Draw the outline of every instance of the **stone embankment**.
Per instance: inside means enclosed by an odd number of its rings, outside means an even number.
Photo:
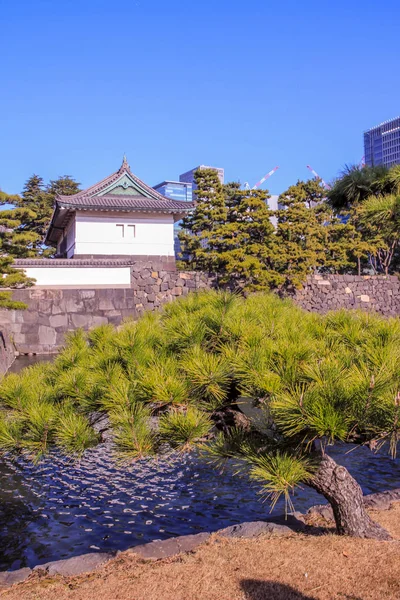
[[[13,344],[6,344],[7,352],[13,347],[20,354],[42,354],[55,353],[63,345],[66,332],[82,328],[86,330],[99,325],[109,323],[117,325],[127,318],[136,318],[144,311],[153,310],[193,291],[216,287],[216,277],[197,272],[178,272],[173,265],[151,261],[142,263],[131,270],[131,282],[129,287],[80,289],[54,287],[45,289],[36,287],[13,291],[14,298],[26,303],[28,307],[25,311],[0,311],[0,327],[5,337],[9,337]],[[305,310],[322,313],[343,308],[378,312],[385,316],[400,316],[400,280],[393,276],[386,276],[316,275],[308,278],[302,289],[296,291],[292,299]],[[9,360],[4,358],[3,365]]]
[[[146,268],[132,272],[132,280],[131,287],[123,288],[99,288],[91,289],[51,288],[47,289],[35,288],[22,289],[13,291],[13,298],[26,304],[28,308],[24,310],[0,311],[0,328],[12,338],[16,352],[23,354],[45,354],[56,353],[63,344],[67,332],[82,328],[86,330],[107,323],[118,325],[126,318],[136,318],[144,311],[152,310],[190,292],[212,287],[213,279],[201,273],[160,270],[154,270],[154,264],[149,264]]]
[[[305,516],[297,512],[284,521],[280,518],[280,522],[262,521],[243,523],[219,530],[213,534],[206,532],[172,538],[161,541],[155,541],[130,548],[125,552],[134,553],[147,560],[158,560],[177,555],[184,552],[191,552],[209,539],[211,535],[218,535],[223,537],[251,539],[261,536],[286,536],[292,532],[307,531],[306,516],[315,513],[330,522],[334,516],[329,505],[319,505],[310,508]],[[37,566],[32,569],[26,567],[15,571],[8,571],[0,572],[0,590],[24,581],[34,572],[40,572],[46,575],[74,576],[95,570],[119,554],[120,552],[99,553],[90,553],[58,561],[54,561]],[[367,495],[364,499],[365,506],[369,509],[382,510],[388,510],[394,501],[400,501],[400,488],[393,490]]]
[[[357,309],[365,311],[373,311],[388,317],[400,315],[400,279],[395,276],[364,276],[342,275],[315,275],[308,278],[302,289],[295,291],[294,301],[306,310],[314,312],[325,313],[332,310],[344,309]]]
[[[15,360],[15,348],[13,343],[12,336],[8,328],[0,329],[0,375],[4,375]]]

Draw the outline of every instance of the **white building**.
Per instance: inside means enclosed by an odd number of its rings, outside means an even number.
[[[174,257],[174,224],[193,208],[191,203],[170,199],[165,197],[133,175],[125,157],[121,168],[105,179],[91,187],[74,195],[57,197],[52,219],[46,237],[46,244],[57,246],[57,257],[68,258],[95,258],[156,256]]]
[[[131,283],[131,270],[143,268],[144,263],[162,265],[161,270],[175,270],[174,235],[174,223],[183,218],[194,206],[192,202],[173,200],[162,195],[134,175],[124,157],[121,169],[89,188],[74,195],[57,197],[52,217],[45,240],[46,244],[57,247],[56,259],[17,259],[14,266],[25,271],[27,276],[36,279],[36,287],[129,287]]]

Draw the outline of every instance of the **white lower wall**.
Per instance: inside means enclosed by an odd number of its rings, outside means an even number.
[[[36,279],[35,286],[39,286],[48,287],[55,286],[59,287],[74,286],[82,288],[95,286],[108,287],[130,287],[130,266],[124,267],[109,268],[105,267],[88,267],[84,268],[68,267],[41,267],[37,268],[33,267],[29,267],[24,270],[27,276]]]
[[[82,211],[77,211],[75,219],[75,240],[74,255],[105,255],[109,256],[128,255],[174,256],[174,220],[172,215],[166,214],[113,213]]]

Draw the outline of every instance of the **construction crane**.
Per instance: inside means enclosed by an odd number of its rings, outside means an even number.
[[[320,180],[325,188],[329,190],[330,188],[331,190],[331,186],[326,183],[318,174],[310,165],[307,165],[307,168],[314,176],[315,177]]]
[[[252,189],[256,189],[260,186],[276,172],[279,168],[279,166],[277,166],[269,172],[258,182],[254,185]],[[244,189],[246,190],[250,190],[249,182],[245,182],[244,185]]]
[[[360,161],[358,165],[359,168],[364,168],[366,166],[365,161],[365,156],[363,156]]]

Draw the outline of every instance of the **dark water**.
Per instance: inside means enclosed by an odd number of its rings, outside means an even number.
[[[50,354],[46,355],[30,355],[32,356],[24,355],[19,355],[8,370],[9,373],[18,373],[26,367],[31,366],[40,362],[49,362],[55,359],[55,354]]]
[[[14,569],[99,550],[123,549],[155,539],[164,539],[172,536],[214,530],[243,521],[264,519],[270,516],[268,504],[262,502],[258,494],[259,489],[245,478],[234,475],[228,467],[222,474],[194,455],[174,455],[153,460],[144,460],[127,467],[118,467],[113,459],[110,446],[105,444],[86,453],[80,464],[73,464],[58,456],[50,457],[35,467],[21,460],[14,462],[3,462],[0,468],[0,526],[1,544],[0,569]],[[346,455],[349,446],[333,448],[331,454],[355,475],[366,493],[400,487],[400,462],[381,455],[373,455],[368,449],[360,448]],[[305,487],[296,493],[294,500],[296,510],[304,511],[313,504],[325,501],[316,492]],[[273,513],[282,514],[284,505],[280,502]]]

